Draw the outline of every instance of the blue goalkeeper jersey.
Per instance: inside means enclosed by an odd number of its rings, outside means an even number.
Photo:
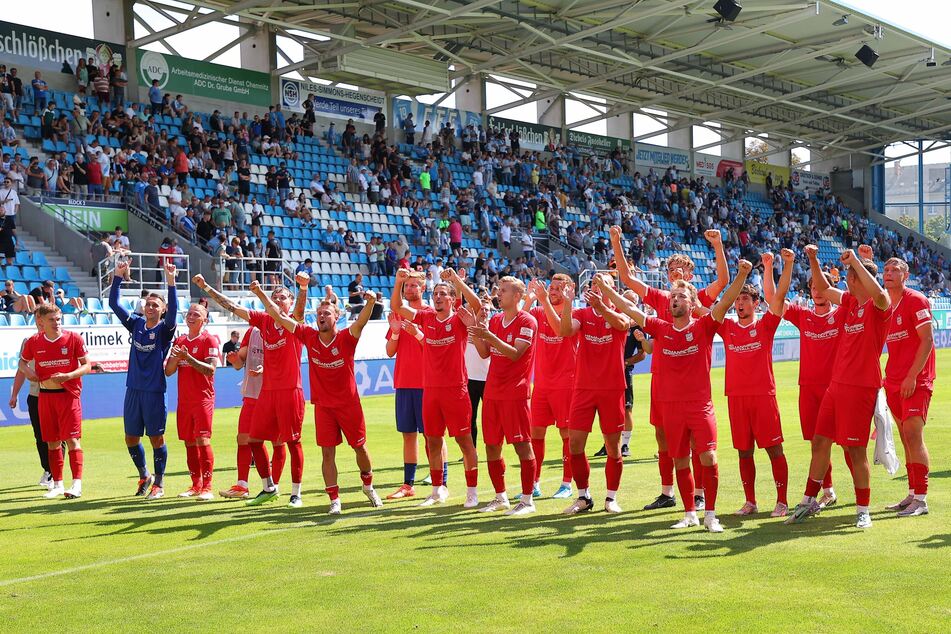
[[[119,303],[119,295],[122,279],[114,278],[110,292],[109,305],[132,336],[127,375],[126,387],[142,391],[164,393],[166,389],[166,377],[164,371],[164,362],[175,336],[176,328],[177,302],[176,290],[174,284],[168,287],[167,311],[163,319],[153,328],[146,328],[146,319],[142,316],[128,313]]]

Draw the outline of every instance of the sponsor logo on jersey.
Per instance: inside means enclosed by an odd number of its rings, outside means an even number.
[[[931,320],[931,315],[930,311],[928,308],[917,311],[915,315],[917,320]]]
[[[856,334],[860,333],[864,331],[864,323],[859,323],[850,325],[848,324],[845,325],[844,329],[847,334]]]
[[[665,348],[663,350],[663,354],[670,357],[680,357],[689,356],[695,354],[699,352],[699,345],[693,345],[681,350],[673,350]]]
[[[534,331],[530,328],[522,327],[519,332],[520,336],[527,337],[531,337],[534,335]]]
[[[762,347],[761,342],[757,341],[742,345],[729,344],[728,350],[738,353],[745,353],[759,351]]]
[[[808,340],[817,341],[822,341],[835,338],[839,335],[839,329],[833,329],[831,330],[826,330],[821,332],[805,331],[803,333]]]
[[[265,350],[276,350],[284,347],[286,343],[286,339],[282,338],[272,343],[264,341],[264,346]]]
[[[319,368],[324,369],[332,370],[333,369],[338,369],[344,366],[345,361],[342,359],[336,359],[332,361],[328,362],[321,361],[316,358],[312,359],[312,363]]]
[[[585,340],[593,344],[598,345],[603,345],[610,344],[613,340],[613,335],[607,335],[599,337],[591,334],[585,334]]]
[[[550,344],[559,344],[564,341],[564,337],[560,336],[554,336],[548,335],[544,333],[539,332],[539,339],[545,343]]]
[[[427,345],[438,346],[444,346],[453,344],[456,340],[456,336],[451,336],[438,339],[427,337],[425,341],[426,341]]]

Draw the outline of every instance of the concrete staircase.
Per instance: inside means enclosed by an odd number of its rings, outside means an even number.
[[[99,297],[99,288],[98,281],[90,275],[90,271],[84,271],[65,258],[55,252],[46,244],[35,237],[22,227],[17,227],[16,232],[18,242],[21,247],[32,252],[38,251],[43,253],[51,267],[65,267],[69,272],[75,286],[79,288],[84,297]]]

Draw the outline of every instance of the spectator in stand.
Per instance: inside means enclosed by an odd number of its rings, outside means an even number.
[[[240,241],[238,237],[233,237],[228,245],[223,250],[222,256],[225,260],[225,273],[224,286],[225,290],[229,290],[229,284],[231,290],[238,290],[240,281],[243,255],[243,251]]]
[[[354,314],[362,309],[364,301],[363,295],[364,289],[362,285],[363,278],[362,274],[357,273],[353,280],[348,284],[348,304],[351,314]]]
[[[318,284],[318,277],[313,270],[313,261],[311,258],[307,258],[295,268],[295,275],[299,273],[305,273],[309,276],[310,280],[308,284],[309,288],[312,288]]]
[[[19,196],[13,184],[12,180],[9,176],[5,176],[0,187],[0,216],[2,216],[2,227],[8,231],[13,232],[15,228],[15,222],[16,216],[19,211],[20,203]]]
[[[236,331],[231,331],[229,340],[222,345],[222,355],[227,366],[231,368],[231,364],[228,360],[228,355],[233,352],[237,352],[240,348],[240,336],[239,332],[235,330]]]
[[[268,282],[270,286],[277,286],[279,282],[278,274],[281,270],[281,262],[283,255],[281,245],[275,235],[274,231],[269,231],[267,235],[268,240],[265,246],[264,256],[267,260],[265,263],[265,270],[268,274]]]
[[[343,252],[345,249],[344,232],[344,228],[338,228],[337,231],[328,232],[327,236],[323,242],[323,246],[331,252]]]
[[[153,80],[148,92],[152,116],[162,114],[163,96],[159,84],[159,80]]]
[[[96,97],[100,104],[110,104],[110,84],[108,75],[100,73],[96,77],[92,82],[95,94]]]
[[[42,77],[40,71],[35,71],[34,78],[31,83],[33,91],[34,105],[34,111],[42,111],[46,108],[49,101],[49,88],[47,82]]]
[[[448,227],[449,240],[449,244],[451,251],[454,256],[458,257],[461,252],[462,241],[463,237],[463,228],[459,218],[454,216]]]
[[[41,112],[41,135],[43,139],[52,139],[54,132],[54,126],[56,115],[55,105],[51,102],[46,105],[45,109],[36,108],[34,112]]]
[[[44,189],[46,180],[43,168],[39,163],[38,157],[31,157],[29,165],[27,169],[27,182],[28,193],[33,194],[38,194]]]
[[[88,194],[94,197],[102,196],[104,194],[102,168],[98,158],[90,153],[86,155],[86,162],[83,166],[84,179],[86,183]]]
[[[13,93],[14,105],[14,110],[18,115],[22,106],[24,95],[23,83],[16,68],[11,68],[9,72],[9,79]]]
[[[413,119],[412,113],[409,113],[403,121],[402,126],[405,136],[405,142],[409,145],[414,145],[415,137],[415,131],[416,125]]]
[[[125,99],[125,94],[128,83],[128,78],[125,63],[118,65],[114,65],[110,67],[110,83],[112,90],[112,105],[113,109],[118,109],[123,107]]]
[[[506,254],[507,256],[511,247],[511,238],[512,230],[510,222],[506,221],[507,222],[503,223],[500,229],[500,237]]]
[[[2,142],[3,146],[11,147],[15,148],[19,146],[19,140],[17,137],[16,132],[12,125],[12,119],[8,117],[4,120],[2,130],[0,130],[0,139]]]
[[[5,283],[4,288],[0,293],[0,301],[2,301],[2,311],[9,313],[32,314],[36,308],[36,303],[34,297],[28,294],[23,294],[16,291],[14,282],[8,279]]]

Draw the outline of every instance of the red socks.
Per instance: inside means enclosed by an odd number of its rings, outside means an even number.
[[[522,489],[522,494],[525,495],[531,496],[533,493],[536,471],[536,465],[541,463],[535,458],[526,460],[520,460],[520,470]]]
[[[474,469],[465,470],[464,473],[467,488],[468,487],[478,487],[478,468],[472,468]]]
[[[534,478],[536,482],[540,480],[540,475],[545,454],[545,438],[536,439],[532,437],[531,442],[535,461]]]
[[[83,463],[84,457],[82,449],[69,450],[69,462],[73,480],[82,480]],[[62,466],[62,457],[60,463]]]
[[[861,506],[868,507],[870,503],[870,488],[860,488],[855,487],[856,505]]]
[[[571,454],[570,459],[571,469],[573,473],[576,484],[579,489],[587,489],[589,486],[590,470],[590,466],[586,456],[583,452],[579,454]]]
[[[339,486],[335,485],[326,488],[325,490],[327,493],[331,501],[338,499],[339,495]]]
[[[367,473],[361,472],[360,477],[362,482],[365,487],[370,487],[372,484],[373,476],[372,471]]]
[[[787,498],[788,480],[788,464],[785,455],[783,454],[771,459],[772,472],[777,492],[777,503],[788,504]]]
[[[501,458],[497,460],[489,460],[487,463],[488,472],[496,494],[505,493],[505,484],[504,480],[505,466],[504,460]]]
[[[63,479],[63,471],[64,461],[62,451],[59,446],[55,449],[48,449],[49,462],[51,477],[54,482],[61,482]]]
[[[614,458],[608,457],[605,465],[606,487],[608,491],[617,491],[619,488],[623,467],[623,459],[620,457]]]
[[[695,485],[699,488],[704,488],[704,469],[700,459],[700,454],[695,450],[691,450],[691,459],[693,474]]]
[[[200,467],[201,485],[203,489],[210,489],[212,481],[214,462],[214,455],[211,445],[200,445],[195,448],[198,450],[198,458]]]
[[[251,442],[248,446],[253,456],[258,475],[263,479],[271,477],[270,459],[266,448],[263,442]],[[239,455],[240,457],[240,448]]]
[[[831,460],[830,464],[824,477],[822,483],[822,487],[826,489],[832,488],[833,486]]]
[[[281,478],[286,461],[286,455],[287,453],[285,444],[272,447],[274,452],[271,463],[271,477],[275,485],[279,483]],[[257,463],[257,458],[254,459]]]
[[[718,489],[718,465],[715,465],[703,467],[705,500],[705,510],[711,512],[715,511],[715,507]]]
[[[430,474],[433,487],[438,487],[443,486],[443,471],[441,467],[436,469],[430,469]]]
[[[804,495],[807,497],[817,497],[818,494],[822,486],[822,481],[809,478],[806,485]]]
[[[198,446],[190,445],[186,445],[186,461],[192,483],[192,489],[200,490],[202,486],[202,477]]]
[[[680,495],[683,502],[685,511],[690,512],[695,512],[694,495],[694,480],[690,468],[676,469],[676,479]]]
[[[660,474],[660,478],[662,486],[672,486],[674,483],[674,463],[668,451],[658,451],[658,469]]]
[[[756,467],[755,462],[753,457],[741,457],[739,459],[739,468],[741,479],[746,501],[754,504],[756,503],[755,488]]]
[[[304,456],[303,447],[300,441],[287,442],[288,451],[290,454],[292,483],[301,483],[302,479],[304,464]]]
[[[243,482],[247,482],[249,477],[250,465],[252,458],[252,451],[250,445],[239,445],[237,451],[237,480]]]
[[[563,459],[563,475],[562,482],[569,483],[573,480],[573,476],[571,456],[569,448],[569,440],[563,437],[562,441],[563,449],[562,453]]]
[[[928,491],[929,467],[920,463],[907,463],[906,467],[908,474],[909,489],[913,491],[917,495],[926,495]]]

